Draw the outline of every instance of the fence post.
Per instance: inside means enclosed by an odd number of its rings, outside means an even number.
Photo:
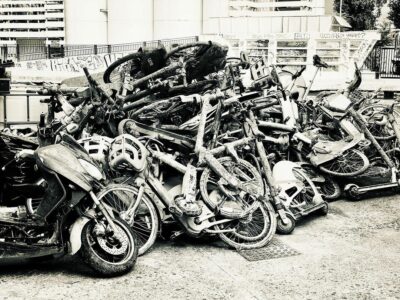
[[[382,48],[380,47],[375,49],[374,48],[375,54],[374,61],[376,65],[375,72],[375,78],[378,79],[379,79],[380,75],[380,55],[377,54],[380,53]]]
[[[96,45],[94,45],[94,55],[97,55],[98,53],[98,46]]]
[[[16,57],[19,62],[20,60],[20,52],[19,45],[17,42],[16,47]]]
[[[112,50],[112,49],[111,45],[107,45],[108,53],[109,54],[111,54]]]
[[[47,58],[50,59],[51,57],[51,48],[50,44],[48,45],[47,46]]]
[[[65,55],[65,52],[64,45],[61,45],[60,49],[61,47],[61,55],[64,59]]]

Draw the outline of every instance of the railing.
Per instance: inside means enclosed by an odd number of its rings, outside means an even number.
[[[393,47],[375,47],[365,61],[363,66],[363,70],[368,70],[376,73],[378,78],[400,78],[400,50]]]
[[[381,49],[380,47],[375,47],[370,53],[367,57],[362,67],[362,70],[367,70],[373,72],[379,72],[379,65]]]
[[[44,59],[59,58],[75,56],[80,56],[101,54],[123,52],[135,51],[141,47],[152,48],[162,45],[174,46],[174,45],[191,43],[198,41],[198,36],[193,37],[188,37],[172,39],[166,39],[131,43],[106,45],[102,44],[98,45],[66,45],[54,46],[50,45],[44,46],[38,46],[37,42],[31,44],[24,42],[23,45],[15,44],[17,45],[0,45],[0,52],[4,56],[2,60],[12,59],[16,61],[23,61]]]
[[[48,97],[42,95],[25,93],[10,93],[4,94],[0,93],[0,104],[3,100],[2,106],[3,112],[3,118],[0,118],[0,127],[9,127],[13,125],[30,125],[37,124],[38,122],[39,115],[32,117],[31,110],[31,103],[32,97],[41,97],[41,99],[48,98]],[[10,98],[16,100],[15,98],[20,98],[16,101],[23,101],[26,106],[25,112],[26,116],[24,120],[19,120],[9,121],[8,116],[8,112],[9,102]],[[20,109],[21,105],[18,105],[19,111],[18,115],[23,115],[23,109]],[[15,107],[15,103],[13,106]]]
[[[381,49],[380,60],[379,69],[380,77],[383,78],[400,78],[400,51],[398,48],[397,50],[393,47],[384,47],[382,48]]]

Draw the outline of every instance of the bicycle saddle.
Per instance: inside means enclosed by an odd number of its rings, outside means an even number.
[[[328,68],[329,65],[323,61],[322,60],[318,55],[314,55],[313,58],[313,64],[315,67],[322,68]]]

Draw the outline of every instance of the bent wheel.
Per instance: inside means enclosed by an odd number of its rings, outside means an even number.
[[[335,176],[345,177],[349,177],[358,175],[362,173],[367,169],[369,165],[369,161],[365,154],[358,150],[354,149],[349,149],[351,150],[346,151],[342,156],[318,166],[322,171],[328,174]]]

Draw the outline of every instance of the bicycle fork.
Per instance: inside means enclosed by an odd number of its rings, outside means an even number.
[[[266,182],[271,194],[273,201],[274,206],[280,218],[285,225],[290,222],[286,215],[285,209],[279,196],[278,192],[273,183],[272,172],[266,152],[265,148],[262,142],[257,137],[255,140],[256,148],[261,160],[261,164],[264,170],[264,174],[266,179]],[[256,120],[254,115],[252,111],[250,111],[249,116],[250,121],[256,124]]]

